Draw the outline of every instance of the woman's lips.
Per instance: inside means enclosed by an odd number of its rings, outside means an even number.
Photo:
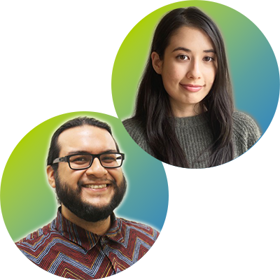
[[[191,92],[197,92],[203,88],[205,86],[203,85],[204,86],[199,85],[189,84],[180,84],[183,88]]]

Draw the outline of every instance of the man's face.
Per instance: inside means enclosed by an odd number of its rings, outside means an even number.
[[[95,158],[90,168],[83,170],[71,170],[67,162],[62,162],[58,164],[58,169],[54,176],[54,180],[52,186],[56,187],[57,195],[62,204],[78,217],[85,220],[94,222],[100,220],[106,219],[118,205],[123,198],[126,188],[126,182],[121,168],[107,169],[102,166],[98,158]],[[68,129],[61,133],[58,138],[58,144],[60,148],[59,158],[69,155],[81,152],[83,153],[98,154],[110,151],[117,152],[116,145],[111,135],[104,129],[88,125]]]

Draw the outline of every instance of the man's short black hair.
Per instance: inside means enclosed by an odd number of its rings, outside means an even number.
[[[60,148],[58,144],[58,138],[61,133],[66,130],[75,127],[77,127],[85,125],[89,125],[104,129],[108,131],[112,137],[116,145],[117,150],[119,153],[119,148],[115,140],[112,135],[111,127],[106,123],[98,120],[94,118],[84,117],[78,117],[68,121],[59,127],[55,132],[52,137],[47,160],[47,165],[51,165],[55,171],[57,170],[58,166],[57,164],[53,164],[54,159],[58,158],[59,156]]]

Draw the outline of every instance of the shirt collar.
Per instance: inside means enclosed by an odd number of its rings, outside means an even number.
[[[107,237],[108,239],[118,243],[123,243],[124,241],[123,231],[122,230],[123,224],[122,220],[116,217],[114,213],[112,213],[111,218],[111,226],[107,232],[102,236],[98,235],[86,230],[83,228],[71,222],[64,217],[61,212],[61,206],[57,212],[57,217],[53,221],[52,225],[59,233],[70,241],[75,243],[81,246],[87,251],[94,247],[98,243],[99,239],[103,237]]]

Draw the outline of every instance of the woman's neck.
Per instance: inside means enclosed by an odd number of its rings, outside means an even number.
[[[171,102],[170,102],[172,113],[174,117],[178,117],[178,118],[195,116],[200,114],[206,111],[206,108],[202,105],[200,103],[196,104],[175,104]]]

